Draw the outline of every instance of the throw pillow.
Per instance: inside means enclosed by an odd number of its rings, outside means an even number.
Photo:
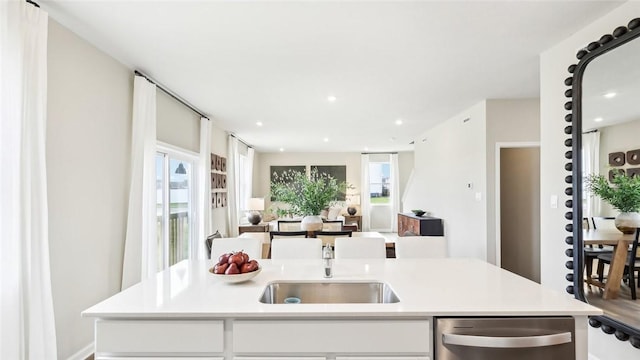
[[[337,218],[340,214],[342,210],[342,207],[331,207],[328,212],[327,219],[330,220],[336,220]]]

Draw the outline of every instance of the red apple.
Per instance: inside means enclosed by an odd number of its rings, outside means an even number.
[[[243,252],[244,251],[240,251],[240,252],[243,256],[245,264],[247,262],[249,262],[250,258],[249,260],[249,256],[248,254]]]
[[[250,263],[244,263],[241,267],[240,269],[241,273],[246,273],[250,272],[254,270],[252,264]]]
[[[241,270],[242,273],[244,273],[256,271],[259,267],[258,262],[255,260],[250,260],[250,261],[242,265]]]
[[[227,269],[229,266],[228,262],[223,264],[216,264],[213,269],[215,274],[224,274]]]
[[[245,262],[244,257],[241,252],[236,252],[229,257],[228,262],[230,264],[234,262],[239,269],[244,263]]]
[[[240,273],[240,271],[238,267],[235,263],[231,263],[228,267],[225,272],[225,274],[229,275],[238,274]]]
[[[228,260],[232,253],[225,253],[221,255],[220,255],[218,259],[218,264],[221,264],[228,263]]]

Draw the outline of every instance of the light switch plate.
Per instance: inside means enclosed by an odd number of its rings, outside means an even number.
[[[550,200],[550,207],[556,209],[554,208],[558,208],[558,196],[556,195],[551,195]]]
[[[482,199],[482,193],[480,192],[476,192],[475,195],[475,200],[477,201],[481,201]]]

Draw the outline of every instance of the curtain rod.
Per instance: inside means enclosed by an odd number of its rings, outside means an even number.
[[[31,0],[26,0],[27,3],[31,4],[36,7],[39,8],[40,8],[40,5]]]
[[[254,147],[250,145],[235,134],[233,133],[229,133],[230,136],[234,137],[239,141],[243,143],[245,145],[250,148],[252,148]]]
[[[137,70],[134,70],[134,74],[143,77],[148,81],[155,85],[159,89],[168,95],[188,108],[202,117],[210,121],[209,117],[201,111],[196,108],[185,100],[176,95],[171,91],[167,89],[151,78],[145,74]]]
[[[381,154],[398,154],[398,152],[363,152],[360,154],[364,155]]]
[[[591,133],[598,132],[598,129],[594,129],[592,130],[586,131],[581,134],[586,134]]]

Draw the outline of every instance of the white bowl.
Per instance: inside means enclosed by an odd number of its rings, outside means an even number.
[[[256,276],[262,271],[260,266],[258,269],[252,272],[237,274],[232,275],[222,274],[217,274],[211,273],[215,278],[228,283],[238,283],[250,280]]]

